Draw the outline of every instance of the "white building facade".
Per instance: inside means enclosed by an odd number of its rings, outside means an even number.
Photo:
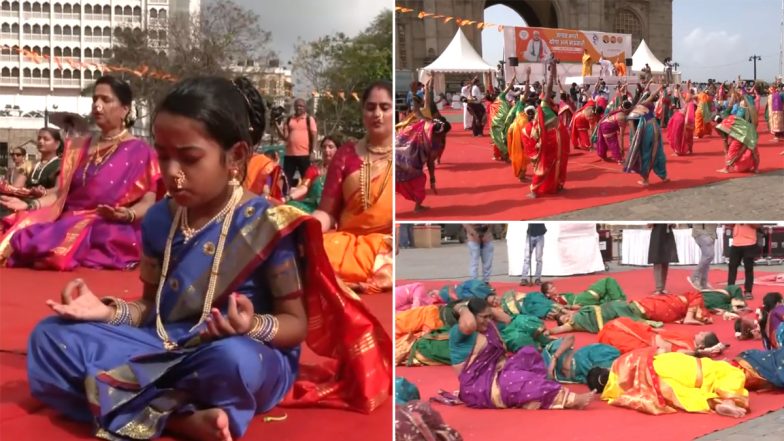
[[[123,29],[157,29],[161,41],[165,41],[168,19],[171,13],[170,1],[178,12],[198,11],[198,1],[181,0],[95,0],[11,1],[5,0],[0,3],[0,111],[11,111],[12,115],[55,110],[89,114],[91,105],[90,98],[80,96],[80,92],[102,74],[99,65],[111,57],[111,49],[116,42],[116,34]],[[69,63],[68,58],[77,62],[76,66]]]

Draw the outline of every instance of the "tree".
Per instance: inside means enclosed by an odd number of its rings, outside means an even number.
[[[238,63],[248,60],[263,60],[275,54],[267,48],[272,34],[261,29],[259,15],[238,5],[232,0],[213,0],[205,3],[199,15],[177,14],[171,16],[165,29],[152,27],[143,31],[126,29],[117,33],[111,57],[105,64],[121,68],[112,73],[128,80],[134,93],[139,118],[144,120],[173,85],[173,81],[193,76],[212,75],[231,77],[240,73],[240,69],[233,69]],[[169,74],[166,79],[157,73]],[[131,71],[143,73],[138,75]]]
[[[323,95],[318,98],[318,107],[316,116],[324,133],[340,133],[347,136],[361,137],[364,131],[362,125],[360,104],[350,95],[353,91],[359,97],[365,87],[377,80],[392,80],[392,12],[384,9],[363,32],[352,38],[340,33],[326,36],[311,42],[302,42],[298,45],[294,63],[294,70],[308,81],[310,86],[319,92],[330,92],[332,97]],[[344,92],[345,99],[336,94]]]

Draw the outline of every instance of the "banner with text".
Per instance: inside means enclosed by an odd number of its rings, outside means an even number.
[[[628,34],[622,34],[552,28],[522,27],[506,27],[504,31],[504,58],[517,57],[520,63],[541,63],[552,53],[561,63],[581,63],[584,49],[588,50],[594,64],[602,56],[610,61],[623,60],[632,56],[632,36]]]

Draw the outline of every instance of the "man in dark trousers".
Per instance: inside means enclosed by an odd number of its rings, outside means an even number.
[[[543,223],[529,223],[527,233],[527,239],[528,245],[524,260],[523,272],[520,286],[530,286],[531,255],[536,250],[536,272],[534,285],[541,285],[541,278],[543,261],[542,260],[544,244],[544,239],[547,229]]]

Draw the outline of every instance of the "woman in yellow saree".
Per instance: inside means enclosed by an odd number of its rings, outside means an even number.
[[[700,358],[677,352],[657,354],[655,348],[644,348],[627,353],[618,358],[609,370],[604,368],[594,368],[588,374],[588,384],[590,388],[602,392],[601,399],[612,405],[629,408],[654,415],[677,412],[678,409],[692,413],[707,413],[713,411],[720,415],[738,418],[743,417],[749,409],[748,392],[745,388],[745,375],[742,370],[725,361],[717,361],[707,358]]]
[[[312,214],[321,222],[324,233],[324,246],[332,266],[342,280],[360,293],[376,293],[392,290],[392,204],[393,188],[392,169],[393,107],[391,83],[380,81],[370,85],[362,95],[363,123],[367,131],[366,136],[355,144],[347,144],[338,149],[328,171],[319,208]]]

